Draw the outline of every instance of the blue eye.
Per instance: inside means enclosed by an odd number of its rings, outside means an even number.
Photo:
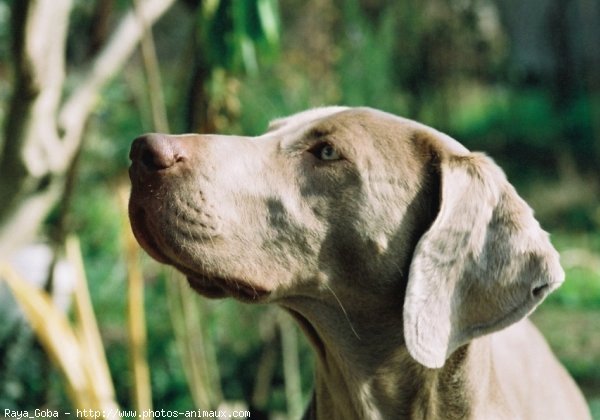
[[[342,159],[342,157],[338,150],[328,143],[322,143],[315,147],[310,151],[319,159],[325,161],[333,161]]]

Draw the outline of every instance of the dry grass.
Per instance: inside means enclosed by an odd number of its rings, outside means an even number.
[[[67,240],[67,257],[77,272],[74,299],[74,321],[70,322],[65,313],[53,304],[51,295],[33,286],[20,277],[8,264],[0,262],[0,278],[6,282],[43,347],[65,378],[66,389],[74,408],[85,410],[97,410],[116,413],[118,407],[116,402],[114,389],[90,298],[80,253],[78,241],[72,237]]]

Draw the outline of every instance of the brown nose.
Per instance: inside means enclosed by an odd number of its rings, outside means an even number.
[[[179,144],[167,135],[154,133],[141,136],[135,139],[131,147],[130,154],[130,158],[133,164],[149,172],[155,172],[170,168],[179,162],[185,159],[183,152]]]

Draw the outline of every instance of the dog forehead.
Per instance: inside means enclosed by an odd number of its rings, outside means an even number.
[[[355,120],[361,120],[363,128],[369,128],[368,119],[392,121],[408,131],[420,131],[429,134],[431,139],[435,139],[433,143],[438,148],[454,155],[465,155],[469,153],[468,149],[452,137],[431,127],[416,121],[375,109],[364,107],[329,106],[325,107],[315,108],[297,113],[290,116],[272,120],[264,136],[282,136],[292,142],[320,122],[332,119],[336,120],[344,115]]]
[[[270,122],[266,134],[288,132],[297,132],[305,128],[322,119],[344,111],[349,109],[348,107],[338,106],[325,107],[315,108],[297,113],[290,116],[275,119]]]
[[[382,120],[393,121],[406,132],[417,132],[426,133],[433,144],[438,150],[447,152],[453,155],[466,155],[470,153],[466,147],[452,137],[429,126],[414,120],[402,117],[372,108],[354,108],[358,111],[373,118]]]

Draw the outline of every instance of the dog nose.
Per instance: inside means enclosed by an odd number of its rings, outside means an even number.
[[[152,133],[138,137],[134,140],[130,152],[130,158],[133,164],[139,165],[149,172],[154,172],[170,168],[179,162],[185,159],[182,149],[170,136],[162,134]]]

